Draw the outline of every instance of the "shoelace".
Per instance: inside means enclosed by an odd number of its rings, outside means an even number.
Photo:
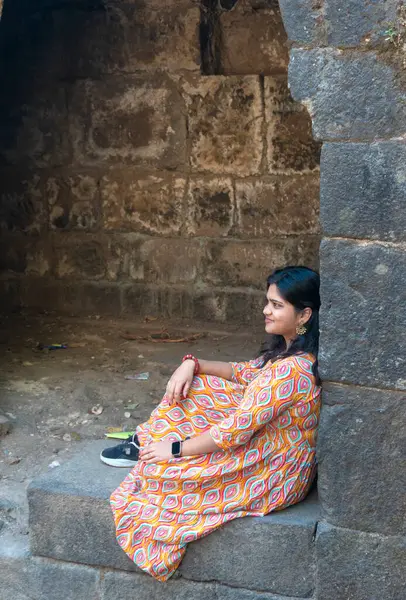
[[[140,446],[138,444],[135,440],[137,436],[136,436],[135,432],[126,442],[126,445],[132,445],[138,450],[140,450]],[[128,448],[124,449],[125,454],[130,454],[130,450],[129,448],[127,449]]]

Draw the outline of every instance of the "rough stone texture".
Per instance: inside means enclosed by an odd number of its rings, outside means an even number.
[[[295,600],[291,597],[287,597],[286,595],[277,595],[271,594],[264,592],[259,592],[250,590],[246,590],[239,588],[229,587],[217,584],[216,587],[216,600]],[[299,600],[296,596],[296,600]]]
[[[5,416],[1,414],[0,415],[0,437],[4,436],[10,432],[12,428],[12,424],[10,420]]]
[[[318,600],[356,600],[373,600],[377,599],[394,600],[403,600],[406,584],[406,571],[404,567],[406,562],[406,538],[398,536],[386,537],[332,527],[327,525],[319,525],[316,542],[317,564],[317,587],[316,596]]]
[[[99,461],[99,451],[106,446],[106,441],[98,441],[81,448],[75,458],[58,469],[44,474],[31,483],[28,493],[30,516],[30,529],[31,549],[33,554],[62,560],[134,571],[136,567],[115,542],[113,519],[108,504],[109,495],[125,476],[125,470],[110,469]],[[199,581],[217,580],[232,585],[242,585],[275,593],[306,596],[313,587],[313,553],[312,536],[318,516],[318,506],[315,496],[310,496],[306,501],[279,513],[275,513],[263,518],[248,518],[235,521],[204,539],[190,545],[180,570],[184,578]],[[230,556],[229,548],[233,546],[246,549]],[[247,556],[252,561],[247,569]],[[292,567],[296,577],[291,577]]]
[[[353,0],[340,0],[339,3],[329,1],[325,2],[324,16],[328,24],[328,44],[334,46],[353,46],[362,45],[365,41],[372,42],[382,41],[385,36],[384,32],[391,25],[395,25],[397,21],[397,11],[399,4],[398,0]]]
[[[55,260],[56,264],[55,273],[58,278],[95,279],[101,279],[105,276],[106,270],[106,259],[104,245],[98,237],[88,236],[72,235],[70,236],[57,236],[54,241]]]
[[[394,69],[380,61],[374,52],[345,52],[329,49],[306,50],[292,49],[289,70],[289,83],[293,98],[305,104],[312,118],[314,137],[319,140],[337,140],[348,139],[360,141],[393,136],[399,137],[405,132],[406,122],[406,92],[398,86]]]
[[[183,102],[175,86],[165,74],[152,77],[134,75],[110,77],[99,81],[86,80],[75,84],[70,102],[70,114],[71,130],[74,141],[76,159],[83,163],[102,160],[108,163],[124,163],[149,164],[163,168],[176,168],[185,162],[185,143],[186,127]]]
[[[2,599],[11,598],[18,600],[99,600],[98,587],[99,574],[97,570],[84,566],[46,560],[29,556],[26,546],[26,538],[11,539],[3,538],[0,548],[0,586]]]
[[[277,2],[258,2],[254,0],[239,0],[232,10],[220,13],[219,19],[221,40],[220,51],[220,65],[221,73],[229,75],[242,74],[257,74],[286,73],[289,59],[286,35]]]
[[[138,69],[162,69],[168,71],[178,71],[182,70],[199,71],[200,67],[199,31],[200,11],[198,3],[188,0],[165,2],[156,1],[145,3],[137,3],[133,6],[121,7],[119,13],[124,26],[128,49],[128,69],[132,71]]]
[[[190,283],[196,280],[199,275],[202,268],[201,266],[205,253],[204,243],[194,240],[168,239],[152,239],[143,244],[141,250],[141,260],[144,265],[145,280],[150,282],[175,284]]]
[[[238,236],[245,238],[265,238],[277,234],[317,234],[319,230],[319,177],[317,173],[313,175],[277,176],[236,182],[236,199],[238,219]]]
[[[185,179],[179,176],[157,172],[149,174],[135,169],[120,170],[114,169],[104,176],[101,181],[101,191],[103,211],[103,227],[108,230],[129,230],[158,235],[178,234],[184,220],[183,213],[183,198],[185,190]]]
[[[21,233],[2,233],[0,240],[0,272],[5,276],[23,275],[24,273],[43,276],[49,274],[52,268],[52,248],[48,238],[42,238],[35,236],[28,236]]]
[[[98,228],[100,221],[100,201],[97,177],[89,173],[79,173],[81,172],[70,175],[60,176],[57,175],[49,177],[45,183],[44,190],[48,201],[49,211],[49,225],[51,229],[62,230],[74,229],[91,231]]]
[[[217,600],[216,588],[214,584],[205,584],[193,582],[188,582],[172,579],[165,583],[161,583],[146,575],[136,573],[132,574],[115,572],[108,572],[104,575],[101,586],[101,600],[122,600],[122,598],[133,598],[135,593],[139,600],[169,600],[213,600]]]
[[[40,183],[40,175],[28,172],[22,172],[15,169],[1,169],[0,174],[1,185],[0,192],[0,230],[5,231],[22,231],[28,233],[38,233],[42,231],[46,225],[47,217],[47,211],[43,201]]]
[[[56,311],[66,314],[81,315],[100,314],[120,316],[122,309],[122,288],[115,283],[94,281],[74,281],[63,279],[58,280],[41,277],[25,277],[19,283],[18,296],[14,289],[8,290],[8,303],[15,307],[21,304],[26,307],[30,307],[39,311]]]
[[[320,254],[322,278],[321,292],[322,308],[321,314],[322,324],[320,361],[323,379],[387,388],[406,389],[405,368],[405,357],[401,347],[406,335],[404,314],[406,310],[404,288],[406,277],[406,254],[400,246],[368,242],[355,242],[348,240],[324,240],[321,245]]]
[[[352,237],[393,241],[404,241],[406,237],[406,212],[404,208],[404,200],[406,193],[406,180],[404,169],[406,158],[406,147],[402,141],[388,141],[369,144],[329,143],[323,145],[321,172],[321,222],[325,236]]]
[[[128,233],[128,234],[110,235],[103,241],[107,244],[106,249],[106,261],[107,279],[115,281],[123,280],[144,281],[145,262],[141,258],[141,249],[144,239],[136,233]]]
[[[300,172],[318,169],[320,161],[320,144],[313,139],[311,119],[306,109],[300,104],[292,100],[287,84],[286,75],[278,77],[266,77],[264,81],[265,113],[267,132],[267,154],[268,168],[271,173],[280,171],[287,172]]]
[[[324,517],[332,524],[348,528],[394,535],[406,534],[406,442],[404,434],[404,424],[406,420],[406,393],[325,383],[323,391],[323,405],[318,443],[319,468],[318,487]]]
[[[214,580],[234,586],[250,588],[288,595],[301,596],[309,596],[313,588],[313,547],[312,538],[317,517],[315,498],[310,496],[306,502],[289,509],[260,518],[238,519],[195,543],[191,543],[180,567],[180,573],[186,578],[200,581],[209,581]]]
[[[110,444],[104,440],[89,444],[85,452],[81,451],[75,458],[58,469],[45,473],[34,481],[28,490],[31,550],[33,554],[66,561],[119,568],[126,570],[136,570],[135,566],[120,548],[115,539],[114,525],[108,499],[111,493],[125,477],[126,469],[110,469],[99,460],[99,454],[102,449]],[[48,526],[51,521],[52,529]]]
[[[12,280],[4,280],[0,279],[0,311],[5,313],[10,311],[12,312],[20,310],[21,306],[21,288],[20,281]]]
[[[273,269],[288,264],[304,264],[312,267],[316,267],[319,236],[308,236],[304,237],[288,236],[290,237],[272,236],[268,241],[214,241],[209,246],[210,258],[206,267],[206,280],[216,285],[227,279],[231,286],[249,286],[256,288],[264,289],[266,279]]]
[[[238,173],[241,177],[258,173],[260,168],[263,148],[262,133],[263,113],[259,78],[254,76],[238,77],[208,76],[204,77],[189,76],[180,80],[188,112],[188,130],[191,147],[190,154],[190,163],[193,170],[227,174]]]
[[[227,236],[233,228],[235,215],[235,200],[232,180],[227,178],[193,178],[189,181],[186,199],[187,205],[187,218],[186,230],[189,235],[209,236],[212,237]]]
[[[66,91],[63,86],[50,85],[41,87],[41,94],[32,94],[29,88],[23,91],[16,89],[16,84],[5,85],[0,98],[0,115],[7,115],[7,119],[2,118],[0,122],[0,163],[11,164],[30,164],[38,167],[57,166],[69,162],[71,158],[71,144],[68,132],[68,118],[66,100]]]
[[[280,8],[284,25],[290,42],[295,42],[306,45],[322,46],[327,44],[327,29],[325,21],[323,8],[324,0],[279,0]]]

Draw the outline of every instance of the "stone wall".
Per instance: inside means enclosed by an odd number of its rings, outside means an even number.
[[[291,99],[287,84],[288,45],[277,1],[243,0],[232,2],[165,1],[151,0],[59,2],[53,0],[6,2],[0,33],[2,61],[0,111],[0,259],[3,304],[69,311],[120,314],[156,313],[221,320],[248,320],[263,300],[264,279],[272,268],[292,262],[318,266],[319,144],[313,140],[309,115],[304,107]]]
[[[406,90],[404,85],[405,11],[397,1],[376,2],[343,0],[339,3],[280,0],[283,17],[292,44],[289,79],[293,96],[307,106],[312,117],[315,136],[322,140],[320,209],[323,238],[320,255],[322,282],[321,340],[320,363],[324,380],[323,406],[318,447],[319,467],[318,486],[324,522],[319,525],[316,541],[317,600],[399,600],[405,596],[406,570],[405,391],[405,298],[406,262],[405,258],[406,132]],[[390,27],[395,32],[392,38],[386,32]]]

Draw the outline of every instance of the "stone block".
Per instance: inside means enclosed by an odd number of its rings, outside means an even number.
[[[190,544],[179,570],[183,577],[197,581],[215,581],[236,587],[242,587],[279,594],[305,597],[310,596],[314,587],[313,574],[313,544],[312,539],[317,518],[316,498],[312,495],[306,502],[280,512],[260,518],[249,518],[237,519],[199,541]]]
[[[99,81],[89,80],[75,83],[70,101],[70,124],[77,160],[83,163],[102,160],[108,163],[153,165],[162,168],[174,169],[183,165],[185,161],[186,126],[184,104],[173,82],[164,74],[151,76],[130,75],[112,76]]]
[[[284,595],[278,595],[270,594],[266,592],[260,592],[238,588],[230,587],[217,584],[216,587],[216,600],[302,600],[296,597],[295,598]]]
[[[210,254],[206,268],[205,280],[216,285],[239,286],[249,286],[265,290],[266,279],[274,268],[289,264],[303,264],[313,267],[317,261],[317,257],[319,242],[319,236],[274,236],[266,241],[213,241],[208,248]]]
[[[154,283],[164,283],[175,284],[190,283],[199,278],[202,267],[202,262],[205,257],[205,247],[203,242],[198,240],[176,239],[160,238],[162,239],[152,239],[144,242],[141,248],[140,258],[144,266],[144,274],[145,280]]]
[[[251,239],[256,238],[268,239],[274,235],[282,235],[297,234],[306,235],[319,233],[319,174],[287,176],[283,175],[251,180],[236,180],[236,196],[238,227],[238,236]]]
[[[324,524],[319,526],[316,542],[317,566],[317,585],[316,592],[318,600],[347,600],[351,599],[362,600],[382,599],[389,600],[401,600],[404,596],[404,592],[406,585],[406,571],[404,567],[406,560],[406,538],[398,536],[386,537],[377,535],[336,528]]]
[[[186,199],[187,205],[187,234],[192,235],[215,237],[228,235],[233,227],[235,215],[235,202],[233,186],[231,179],[225,178],[191,178],[189,181]]]
[[[347,240],[324,240],[321,245],[320,256],[322,277],[321,290],[321,334],[319,359],[324,380],[403,390],[406,389],[404,354],[401,350],[401,342],[405,337],[405,305],[404,282],[406,278],[406,256],[404,250],[400,247],[369,242],[359,242]]]
[[[208,583],[208,584],[172,579],[164,583],[159,582],[147,575],[135,573],[120,573],[116,571],[105,572],[101,585],[101,600],[120,600],[124,597],[132,598],[136,592],[137,599],[142,600],[161,600],[163,597],[166,600],[203,600],[217,600],[216,589],[215,584]]]
[[[38,233],[42,231],[46,225],[47,219],[47,209],[42,198],[41,181],[40,176],[34,173],[12,169],[5,168],[0,171],[1,182],[0,197],[0,230],[5,231],[22,231],[26,233]]]
[[[72,234],[67,236],[56,234],[53,238],[53,245],[55,256],[55,273],[58,278],[91,279],[101,279],[105,276],[106,268],[106,260],[105,239],[94,236],[78,235]]]
[[[136,284],[123,286],[123,314],[141,317],[148,315],[159,316],[166,318],[176,317],[177,318],[192,318],[194,314],[195,295],[189,286],[174,285],[166,286],[162,284],[142,284],[144,285]]]
[[[3,233],[0,239],[0,272],[12,274],[24,273],[27,266],[27,256],[30,240],[26,236],[13,233],[11,234]]]
[[[132,169],[121,171],[115,169],[105,175],[101,181],[101,190],[103,213],[103,228],[111,230],[128,230],[157,235],[175,234],[179,232],[184,221],[183,197],[185,190],[185,179],[175,175],[158,172],[149,174],[145,172]]]
[[[131,279],[135,281],[143,281],[144,277],[145,265],[142,259],[141,249],[144,239],[137,234],[133,233],[111,235],[107,236],[106,263],[107,278],[114,281]]]
[[[199,36],[200,14],[199,5],[191,0],[185,0],[178,2],[154,2],[137,2],[131,5],[123,6],[116,10],[124,27],[128,56],[126,69],[132,71],[145,69],[150,70],[160,69],[166,71],[177,71],[184,70],[200,72],[200,51]]]
[[[290,42],[299,43],[299,44],[321,46],[326,45],[327,41],[327,29],[324,17],[324,5],[323,0],[279,0],[280,9],[284,25]]]
[[[215,174],[238,174],[242,177],[259,173],[262,158],[263,144],[262,136],[263,112],[259,77],[251,76],[240,77],[206,76],[189,76],[181,79],[181,83],[188,113],[188,130],[191,147],[190,154],[190,163],[193,171],[211,172]]]
[[[123,72],[128,64],[128,50],[125,37],[125,24],[122,14],[112,2],[105,6],[100,3],[99,7],[91,6],[92,7],[81,6],[79,11],[75,6],[63,5],[52,11],[53,30],[52,51],[59,53],[60,72],[59,77],[67,77],[73,80],[79,78],[97,78],[104,74]],[[74,38],[75,43],[71,44]]]
[[[28,85],[24,90],[16,89],[16,83],[10,83],[1,94],[0,103],[0,114],[8,116],[0,121],[0,161],[5,164],[22,165],[30,164],[40,167],[52,167],[61,165],[71,160],[71,142],[69,134],[68,119],[66,100],[66,91],[62,85],[48,84],[40,88],[33,86],[33,92]]]
[[[395,535],[406,534],[406,442],[404,434],[404,425],[406,418],[406,393],[376,389],[326,383],[323,389],[323,405],[318,442],[318,488],[324,517],[332,524],[346,528]]]
[[[266,287],[264,282],[263,291],[258,291],[250,289],[241,291],[230,289],[227,290],[225,300],[225,313],[224,322],[229,323],[239,323],[245,326],[249,324],[257,326],[264,323],[263,311],[265,300]]]
[[[241,0],[234,5],[233,9],[220,13],[219,20],[221,40],[220,45],[220,68],[222,74],[231,75],[243,75],[281,73],[286,73],[289,60],[286,34],[277,2],[266,3],[262,6],[254,0]]]
[[[66,561],[139,572],[133,563],[120,548],[115,540],[113,520],[108,501],[109,495],[125,476],[125,469],[111,469],[99,461],[99,451],[109,443],[98,440],[78,449],[78,455],[58,469],[45,473],[31,483],[28,492],[31,551],[35,555]],[[267,590],[273,593],[307,597],[313,588],[313,547],[312,538],[318,516],[318,506],[315,496],[310,496],[303,503],[267,517],[238,519],[203,539],[190,545],[179,571],[184,578],[196,581],[218,581],[231,585],[243,585],[259,590]],[[126,579],[121,575],[106,575],[105,600],[113,597],[113,582],[121,579],[125,587],[138,580],[153,594],[157,583],[147,577]],[[243,548],[244,552],[229,553],[230,547]],[[208,585],[208,594],[213,589]]]
[[[21,301],[21,280],[5,279],[0,279],[0,310],[2,313],[17,312],[21,309],[22,302]]]
[[[406,193],[406,180],[404,172],[404,166],[406,159],[406,151],[404,143],[396,141],[369,143],[326,143],[323,147],[321,177],[321,221],[324,235],[338,237],[354,237],[368,239],[386,240],[392,242],[406,240],[406,213],[404,209],[404,200]]]
[[[382,62],[374,52],[343,51],[330,49],[320,49],[314,50],[292,49],[289,70],[289,83],[293,98],[306,106],[313,121],[313,135],[318,140],[335,140],[354,139],[358,141],[372,140],[377,138],[398,137],[404,132],[406,120],[406,93],[397,82],[395,70]]]
[[[288,88],[286,76],[282,77],[266,77],[264,81],[265,109],[265,115],[267,126],[267,154],[268,168],[270,172],[284,171],[289,172],[299,172],[317,170],[320,162],[320,143],[313,140],[311,119],[305,107],[293,100]]]
[[[85,566],[47,560],[31,557],[27,551],[25,539],[2,539],[2,546],[0,550],[0,586],[2,599],[11,598],[15,600],[63,600],[98,600],[99,574],[97,570]]]
[[[400,3],[395,0],[381,0],[372,2],[369,0],[341,0],[340,3],[331,2],[327,2],[324,9],[325,13],[325,18],[329,25],[328,30],[328,45],[344,47],[347,46],[358,46],[365,42],[374,43],[381,41],[386,37],[384,32],[392,25],[396,27],[397,17],[397,10]]]
[[[73,229],[89,231],[97,229],[100,221],[100,202],[98,181],[98,177],[91,173],[82,173],[78,172],[70,175],[55,175],[48,177],[44,183],[44,194],[47,200],[49,209],[49,225],[51,229],[60,230],[68,230]]]
[[[112,469],[100,462],[99,455],[103,448],[114,443],[100,440],[87,445],[85,452],[81,444],[81,450],[75,458],[51,472],[46,472],[31,483],[28,491],[31,550],[33,554],[65,561],[97,565],[127,570],[136,570],[135,565],[120,548],[116,542],[113,518],[108,500],[111,493],[125,477],[126,469]]]

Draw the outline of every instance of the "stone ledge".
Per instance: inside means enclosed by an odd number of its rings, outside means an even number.
[[[118,600],[135,597],[139,600],[155,600],[163,597],[167,600],[246,600],[294,600],[294,598],[226,586],[215,583],[203,583],[186,581],[176,577],[163,584],[144,574],[105,570],[51,559],[34,557],[29,554],[26,537],[14,539],[0,537],[0,588],[2,592],[2,598],[11,598],[18,600]]]
[[[261,518],[238,519],[207,537],[190,545],[179,571],[184,578],[196,581],[215,581],[234,586],[286,595],[308,597],[314,588],[314,559],[313,536],[319,513],[317,499],[311,495],[305,502],[281,512]],[[31,552],[35,555],[66,561],[132,571],[139,571],[119,547],[115,540],[113,521],[108,503],[110,493],[126,475],[127,470],[110,468],[100,462],[98,456],[101,449],[106,446],[106,441],[97,441],[84,446],[75,458],[60,468],[44,474],[32,482],[28,492],[30,519]],[[241,549],[230,554],[230,548]]]

